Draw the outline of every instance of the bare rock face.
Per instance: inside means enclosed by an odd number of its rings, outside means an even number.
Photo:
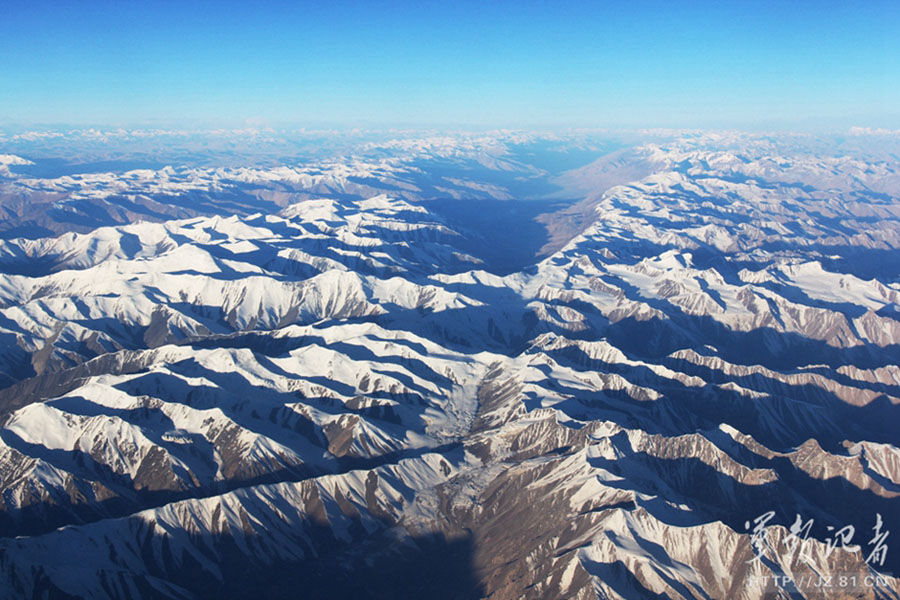
[[[900,557],[886,533],[900,529],[900,350],[900,212],[897,153],[839,149],[834,142],[724,135],[655,139],[564,174],[551,173],[517,155],[525,141],[499,138],[402,140],[306,167],[162,169],[88,178],[30,179],[12,172],[0,182],[1,199],[30,219],[22,193],[85,211],[101,221],[78,234],[0,241],[0,423],[0,598],[604,598],[900,598]],[[498,244],[488,233],[444,217],[434,198],[476,198],[515,206],[517,193],[549,184],[581,202],[540,218],[550,231],[543,255],[517,271],[495,268]],[[122,190],[144,197],[124,213],[115,207]],[[123,224],[157,207],[156,221]],[[183,215],[177,207],[187,196],[199,200]],[[60,227],[61,220],[49,214],[42,227]]]

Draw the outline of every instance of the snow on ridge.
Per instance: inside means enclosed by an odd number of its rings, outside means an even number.
[[[0,154],[0,165],[33,165],[34,163],[29,160],[16,155],[10,154]]]

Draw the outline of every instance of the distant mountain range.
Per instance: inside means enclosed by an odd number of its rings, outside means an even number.
[[[884,534],[900,525],[900,136],[856,130],[843,137],[698,132],[415,134],[277,134],[269,132],[66,132],[0,136],[0,598],[730,598],[900,598],[900,552]]]

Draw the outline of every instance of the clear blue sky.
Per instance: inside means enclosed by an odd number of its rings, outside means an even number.
[[[574,126],[695,126],[816,128],[831,125],[900,126],[900,2],[699,1],[681,2],[596,1],[517,2],[444,0],[440,2],[190,2],[3,0],[0,4],[0,123],[51,123],[130,125],[178,123],[303,125]]]

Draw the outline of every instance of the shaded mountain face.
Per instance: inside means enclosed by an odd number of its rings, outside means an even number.
[[[147,150],[145,170],[107,170],[116,140],[84,148],[93,172],[67,173],[48,145],[6,139],[0,174],[0,206],[5,212],[0,262],[0,597],[169,598],[764,598],[900,598],[900,556],[884,533],[900,529],[900,168],[892,139],[690,134],[632,140],[505,133],[330,141],[328,154],[289,163],[285,139],[255,141],[253,160],[170,150],[193,161],[177,167]],[[116,160],[134,161],[138,152],[126,143]]]

